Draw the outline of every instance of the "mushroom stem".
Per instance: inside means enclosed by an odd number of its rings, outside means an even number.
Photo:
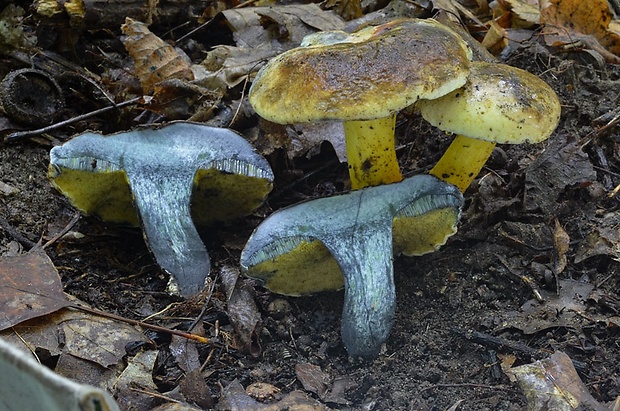
[[[402,177],[394,148],[394,138],[396,113],[388,117],[371,120],[359,121],[344,121],[344,128],[348,166],[352,189],[360,189],[366,187],[392,183],[401,181]]]
[[[158,263],[166,272],[173,273],[181,294],[185,296],[196,295],[204,286],[204,280],[210,271],[210,260],[206,249],[196,229],[191,216],[190,207],[192,191],[192,186],[195,170],[189,168],[186,173],[178,169],[162,178],[160,173],[143,169],[150,167],[142,165],[142,169],[135,175],[135,170],[126,169],[135,204],[142,223],[145,239]]]
[[[379,353],[382,345],[387,339],[394,322],[396,301],[393,273],[392,246],[392,222],[388,219],[352,227],[352,232],[346,236],[346,242],[341,238],[324,239],[324,243],[339,264],[347,273],[344,278],[345,282],[345,291],[341,327],[342,340],[350,355],[368,359],[376,357]]]
[[[456,135],[456,137],[435,166],[430,170],[430,174],[456,186],[461,192],[465,192],[473,180],[479,173],[494,149],[496,143],[467,137],[462,135]]]

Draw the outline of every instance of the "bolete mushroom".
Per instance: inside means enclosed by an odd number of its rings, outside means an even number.
[[[538,77],[526,71],[505,64],[476,61],[470,64],[470,75],[468,81],[463,87],[437,99],[417,101],[417,105],[424,119],[441,130],[457,134],[454,140],[430,173],[455,185],[464,192],[481,170],[497,143],[517,144],[526,142],[535,143],[547,139],[557,126],[561,112],[560,103],[556,94],[550,86]]]
[[[344,288],[345,295],[341,327],[343,343],[352,357],[372,358],[378,354],[392,327],[395,313],[395,290],[393,276],[393,254],[421,255],[433,251],[445,242],[455,231],[463,199],[461,194],[455,187],[429,175],[420,175],[396,183],[361,189],[346,194],[309,201],[276,211],[260,224],[251,236],[241,255],[241,265],[246,275],[260,280],[266,288],[281,294],[302,295],[323,291]]]
[[[272,187],[273,174],[266,160],[258,154],[244,138],[231,130],[186,122],[178,122],[159,128],[145,128],[107,136],[87,132],[51,150],[49,175],[54,186],[71,200],[74,206],[85,213],[98,216],[103,220],[136,225],[141,224],[146,241],[158,264],[175,278],[182,296],[192,296],[202,289],[210,268],[209,256],[194,224],[206,224],[216,221],[227,221],[250,213],[260,205]]]
[[[317,33],[306,38],[301,47],[290,50],[272,59],[258,72],[249,92],[249,101],[260,116],[275,123],[286,124],[330,120],[343,120],[348,164],[352,189],[391,183],[402,180],[395,150],[394,133],[396,113],[421,98],[436,98],[462,86],[468,75],[471,52],[464,41],[450,29],[432,19],[399,19],[382,25],[366,27],[351,34],[339,31]]]

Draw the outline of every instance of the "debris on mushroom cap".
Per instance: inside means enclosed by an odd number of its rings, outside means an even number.
[[[559,99],[551,87],[540,78],[526,71],[500,63],[472,62],[470,66],[471,73],[466,85],[442,97],[431,100],[420,100],[417,105],[423,117],[430,123],[442,130],[469,137],[497,143],[508,143],[539,142],[548,138],[558,124],[561,112]]]
[[[145,128],[104,137],[94,133],[85,133],[50,151],[49,175],[53,185],[71,200],[73,205],[85,213],[98,216],[105,220],[142,225],[146,241],[160,266],[175,277],[183,295],[188,296],[199,292],[210,269],[209,257],[195,227],[195,222],[205,223],[247,215],[260,205],[272,186],[273,174],[266,160],[258,154],[244,138],[231,130],[211,127],[195,123],[177,122],[161,128]]]
[[[353,120],[362,120],[386,117],[414,103],[420,98],[437,98],[465,84],[469,69],[470,49],[460,37],[447,27],[431,19],[400,19],[378,26],[368,27],[352,34],[333,32],[313,35],[306,43],[311,45],[290,50],[274,58],[261,69],[253,82],[249,95],[250,102],[261,117],[277,123],[288,124],[330,119]]]
[[[248,241],[241,257],[241,265],[247,276],[261,280],[268,289],[281,294],[300,295],[345,287],[345,301],[343,310],[342,329],[343,340],[350,355],[369,358],[377,355],[380,347],[389,334],[394,318],[395,296],[392,265],[393,249],[410,254],[420,254],[433,251],[454,233],[463,199],[461,193],[453,186],[428,175],[421,175],[392,184],[366,188],[346,194],[310,201],[277,211],[259,225]],[[430,238],[409,240],[408,235],[428,235]]]

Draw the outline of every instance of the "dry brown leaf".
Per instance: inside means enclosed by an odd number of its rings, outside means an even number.
[[[506,38],[507,34],[505,29],[498,24],[495,20],[491,20],[488,30],[481,44],[494,55],[498,55],[506,46],[508,42]]]
[[[155,364],[158,354],[158,350],[148,350],[140,352],[134,357],[127,360],[127,366],[117,380],[114,393],[120,408],[126,410],[130,409],[133,411],[149,411],[155,406],[155,397],[145,391],[157,392],[157,388],[152,377],[154,370]],[[141,388],[138,390],[134,389],[137,387]]]
[[[548,358],[528,364],[513,368],[508,371],[508,375],[517,380],[527,398],[529,410],[554,410],[558,411],[583,410],[595,410],[599,411],[610,410],[612,408],[596,401],[581,380],[574,367],[570,358],[565,353],[558,351]]]
[[[126,354],[125,345],[130,342],[146,341],[145,337],[133,326],[110,319],[71,309],[63,309],[52,314],[24,322],[2,332],[0,336],[19,347],[30,349],[42,348],[56,356],[63,352],[98,364],[103,367],[107,367],[120,363]],[[23,347],[27,343],[29,347]]]
[[[302,384],[305,390],[316,394],[323,399],[327,391],[328,387],[329,375],[323,371],[318,365],[307,363],[297,363],[295,366],[295,373],[297,377]]]
[[[593,289],[592,284],[571,280],[559,279],[558,284],[558,293],[543,290],[539,291],[545,301],[542,303],[535,299],[529,300],[522,305],[519,311],[507,312],[503,315],[503,326],[507,328],[516,328],[529,335],[551,328],[562,327],[578,329],[588,325],[593,321],[607,321],[607,316],[602,315],[598,316],[593,314],[584,319],[583,313],[587,310],[585,302]]]
[[[608,63],[620,63],[620,35],[609,30],[609,26],[612,19],[612,13],[606,0],[592,0],[588,1],[578,0],[540,0],[540,18],[546,43],[551,46],[573,46],[595,50],[603,56]]]
[[[558,274],[563,272],[566,267],[567,263],[567,258],[566,253],[568,252],[570,243],[570,238],[568,234],[560,224],[558,219],[556,217],[555,221],[554,238],[554,247],[556,255],[555,268],[555,273]]]
[[[577,249],[574,261],[577,264],[582,262],[589,258],[600,255],[604,255],[608,256],[616,261],[620,262],[620,216],[615,212],[605,213],[601,218],[596,220],[596,225],[588,235],[582,240]]]
[[[528,166],[526,170],[525,193],[523,203],[526,210],[534,210],[538,209],[547,214],[555,214],[558,206],[557,200],[566,187],[580,183],[596,181],[596,173],[587,155],[576,141],[567,141],[563,138],[552,138],[549,145],[541,155]]]
[[[260,347],[256,342],[257,327],[261,318],[261,316],[254,300],[253,288],[248,285],[244,279],[239,278],[240,273],[238,267],[228,266],[224,266],[221,271],[222,284],[228,297],[227,314],[235,330],[235,344],[238,349],[256,356],[260,355]]]
[[[261,67],[263,63],[281,52],[298,46],[304,37],[317,31],[340,30],[346,26],[343,20],[333,12],[322,10],[316,3],[302,4],[281,5],[270,7],[251,7],[240,9],[234,9],[223,11],[220,18],[231,30],[236,46],[222,45],[216,47],[208,53],[205,59],[201,64],[207,71],[205,78],[200,80],[200,84],[213,89],[223,89],[235,87],[247,79]]]
[[[135,72],[140,81],[144,94],[150,94],[153,90],[154,85],[164,80],[174,78],[189,81],[194,79],[189,62],[170,45],[162,40],[151,32],[145,24],[127,17],[125,23],[121,28],[125,36],[123,43],[134,62]]]
[[[314,399],[310,398],[300,391],[293,391],[279,401],[272,404],[264,404],[257,401],[248,395],[237,379],[236,379],[227,386],[223,388],[218,406],[222,409],[233,411],[283,411],[287,410],[306,411],[323,411],[330,409]]]
[[[0,258],[0,331],[24,321],[48,314],[70,305],[63,291],[61,281],[57,271],[52,262],[41,247],[35,247],[26,254],[10,257]]]
[[[513,24],[511,27],[516,28],[522,28],[529,27],[540,24],[540,14],[539,5],[537,0],[503,0],[499,2],[514,15]]]

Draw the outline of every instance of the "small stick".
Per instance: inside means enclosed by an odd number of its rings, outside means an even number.
[[[112,110],[121,108],[130,105],[138,103],[143,97],[137,97],[114,105],[104,107],[100,109],[71,118],[45,127],[33,130],[22,131],[9,134],[4,140],[8,142],[13,142],[23,138],[36,136],[62,127]]]
[[[77,304],[70,304],[68,307],[83,311],[92,314],[127,323],[132,325],[167,333],[191,340],[201,343],[210,344],[215,344],[211,339],[182,331],[171,329],[131,319],[91,308]]]

